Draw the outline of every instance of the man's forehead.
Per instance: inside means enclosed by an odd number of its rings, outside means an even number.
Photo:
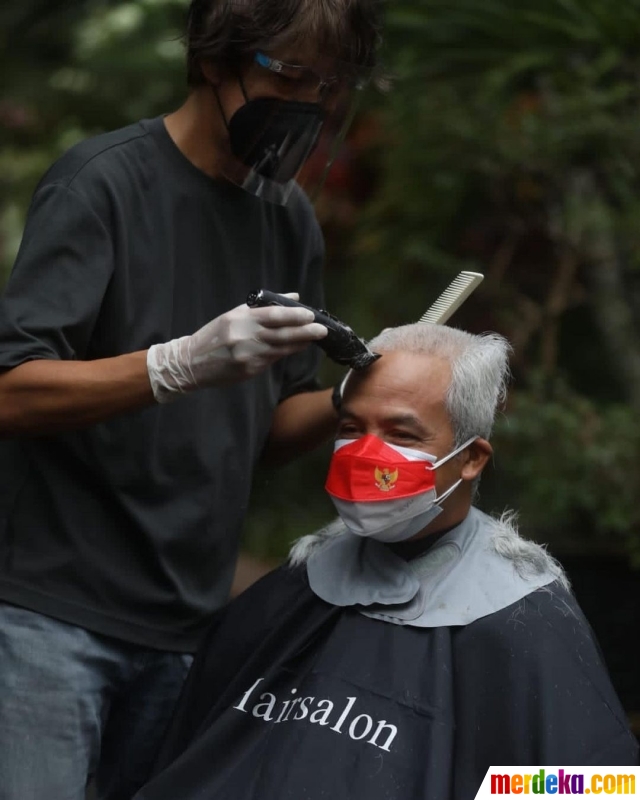
[[[353,373],[347,385],[352,397],[365,399],[370,403],[387,403],[393,400],[414,409],[419,416],[422,411],[444,404],[446,395],[451,379],[451,367],[446,359],[428,354],[400,351],[382,352],[382,357],[367,369],[358,373]]]
[[[382,349],[377,351],[383,356],[374,362],[370,367],[357,373],[364,381],[388,381],[400,386],[404,385],[411,386],[415,383],[421,383],[435,380],[444,386],[450,382],[451,376],[451,367],[448,359],[434,354],[401,350],[386,351]]]

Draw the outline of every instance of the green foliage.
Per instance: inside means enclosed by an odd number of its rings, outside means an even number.
[[[610,3],[597,1],[574,3],[557,0],[513,4],[505,0],[470,0],[454,4],[427,1],[395,4],[388,16],[388,62],[397,80],[383,111],[385,117],[384,182],[366,217],[362,245],[381,264],[433,267],[454,270],[468,263],[452,259],[465,228],[495,212],[504,231],[510,226],[545,225],[555,240],[569,235],[569,211],[580,214],[582,209],[567,208],[572,177],[577,170],[593,169],[609,201],[618,205],[616,223],[631,238],[634,263],[638,253],[638,227],[630,224],[640,210],[637,189],[640,161],[638,72],[640,57],[633,41],[640,24],[640,6],[625,6],[624,23]]]
[[[181,39],[188,0],[138,0],[134,2],[87,0],[45,2],[41,0],[29,0],[20,3],[8,2],[0,11],[0,30],[4,35],[4,47],[0,49],[0,282],[7,273],[16,255],[28,202],[38,180],[55,158],[76,142],[88,136],[171,110],[183,100],[185,88],[184,54]]]
[[[533,391],[515,393],[507,414],[499,419],[495,432],[496,468],[489,480],[488,497],[483,488],[483,501],[509,497],[511,506],[519,509],[530,533],[543,540],[551,534],[555,547],[575,552],[599,550],[629,553],[634,563],[640,567],[640,508],[637,502],[637,491],[640,484],[640,420],[628,406],[612,404],[600,409],[590,400],[573,392],[559,380],[551,389],[538,386]]]

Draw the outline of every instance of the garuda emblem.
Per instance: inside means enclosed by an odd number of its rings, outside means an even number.
[[[382,468],[376,467],[374,473],[377,486],[382,491],[387,492],[394,488],[398,479],[399,469],[395,469],[392,473],[389,468]]]

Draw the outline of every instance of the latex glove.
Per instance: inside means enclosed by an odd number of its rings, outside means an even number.
[[[169,402],[181,394],[200,388],[228,385],[251,377],[263,371],[276,361],[303,349],[311,342],[324,338],[327,334],[327,328],[315,322],[313,312],[307,309],[278,306],[251,308],[244,304],[214,319],[192,335],[152,346],[147,353],[147,368],[154,396],[159,403]],[[290,292],[287,296],[297,300],[299,295]]]

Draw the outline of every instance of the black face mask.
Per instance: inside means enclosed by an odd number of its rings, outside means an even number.
[[[259,175],[277,183],[284,184],[293,179],[316,146],[325,118],[325,112],[319,104],[295,101],[285,101],[274,98],[257,98],[248,101],[234,114],[228,124],[231,149],[236,158]]]

